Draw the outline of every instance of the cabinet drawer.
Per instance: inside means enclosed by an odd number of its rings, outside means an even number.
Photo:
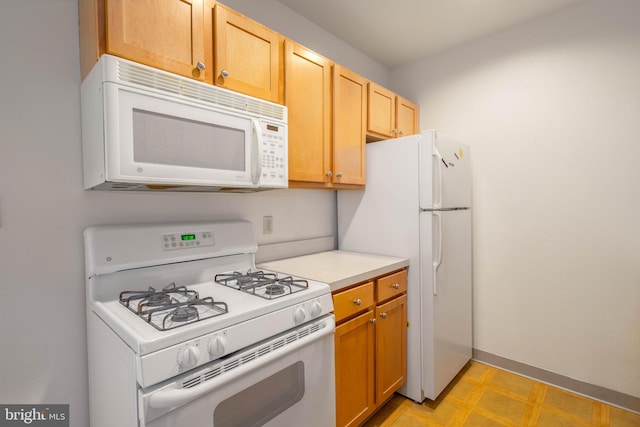
[[[333,295],[334,309],[336,320],[336,322],[355,314],[365,310],[374,305],[374,286],[373,282],[368,282],[366,283],[345,291]]]
[[[407,270],[402,270],[402,271],[377,279],[377,302],[383,301],[403,293],[407,291]]]

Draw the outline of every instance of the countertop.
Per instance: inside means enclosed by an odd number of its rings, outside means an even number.
[[[279,260],[271,261],[259,264],[258,268],[292,275],[329,284],[332,292],[351,285],[407,267],[409,263],[409,259],[354,252],[335,250]]]

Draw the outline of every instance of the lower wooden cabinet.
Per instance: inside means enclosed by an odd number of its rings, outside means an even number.
[[[376,367],[375,371],[376,389],[376,402],[384,403],[406,380],[406,348],[407,298],[406,294],[375,307],[376,319]]]
[[[337,427],[350,426],[358,426],[377,410],[406,380],[406,352],[407,320],[406,270],[379,277],[333,294],[337,326],[335,335],[336,379],[336,423]]]
[[[363,314],[338,326],[335,332],[336,372],[337,426],[357,426],[373,412],[375,403],[374,386],[374,363],[375,341],[374,311],[370,309]]]

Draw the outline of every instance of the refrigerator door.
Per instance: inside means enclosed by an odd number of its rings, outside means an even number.
[[[471,207],[471,185],[470,150],[468,146],[460,143],[438,132],[432,130],[421,133],[420,158],[421,181],[420,198],[420,207],[424,209],[440,209],[466,207]]]
[[[423,284],[422,302],[423,324],[422,337],[423,355],[422,386],[425,397],[434,400],[471,358],[472,346],[472,278],[471,211],[467,209],[453,211],[423,212],[420,216],[420,231],[421,247],[432,249],[421,252],[421,280]]]

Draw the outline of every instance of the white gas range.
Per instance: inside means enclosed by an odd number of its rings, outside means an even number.
[[[250,223],[243,221],[209,222],[89,227],[85,233],[91,426],[95,427],[115,425],[137,427],[288,425],[326,426],[335,424],[333,332],[335,328],[331,295],[327,284],[256,270],[254,258],[257,247]]]

